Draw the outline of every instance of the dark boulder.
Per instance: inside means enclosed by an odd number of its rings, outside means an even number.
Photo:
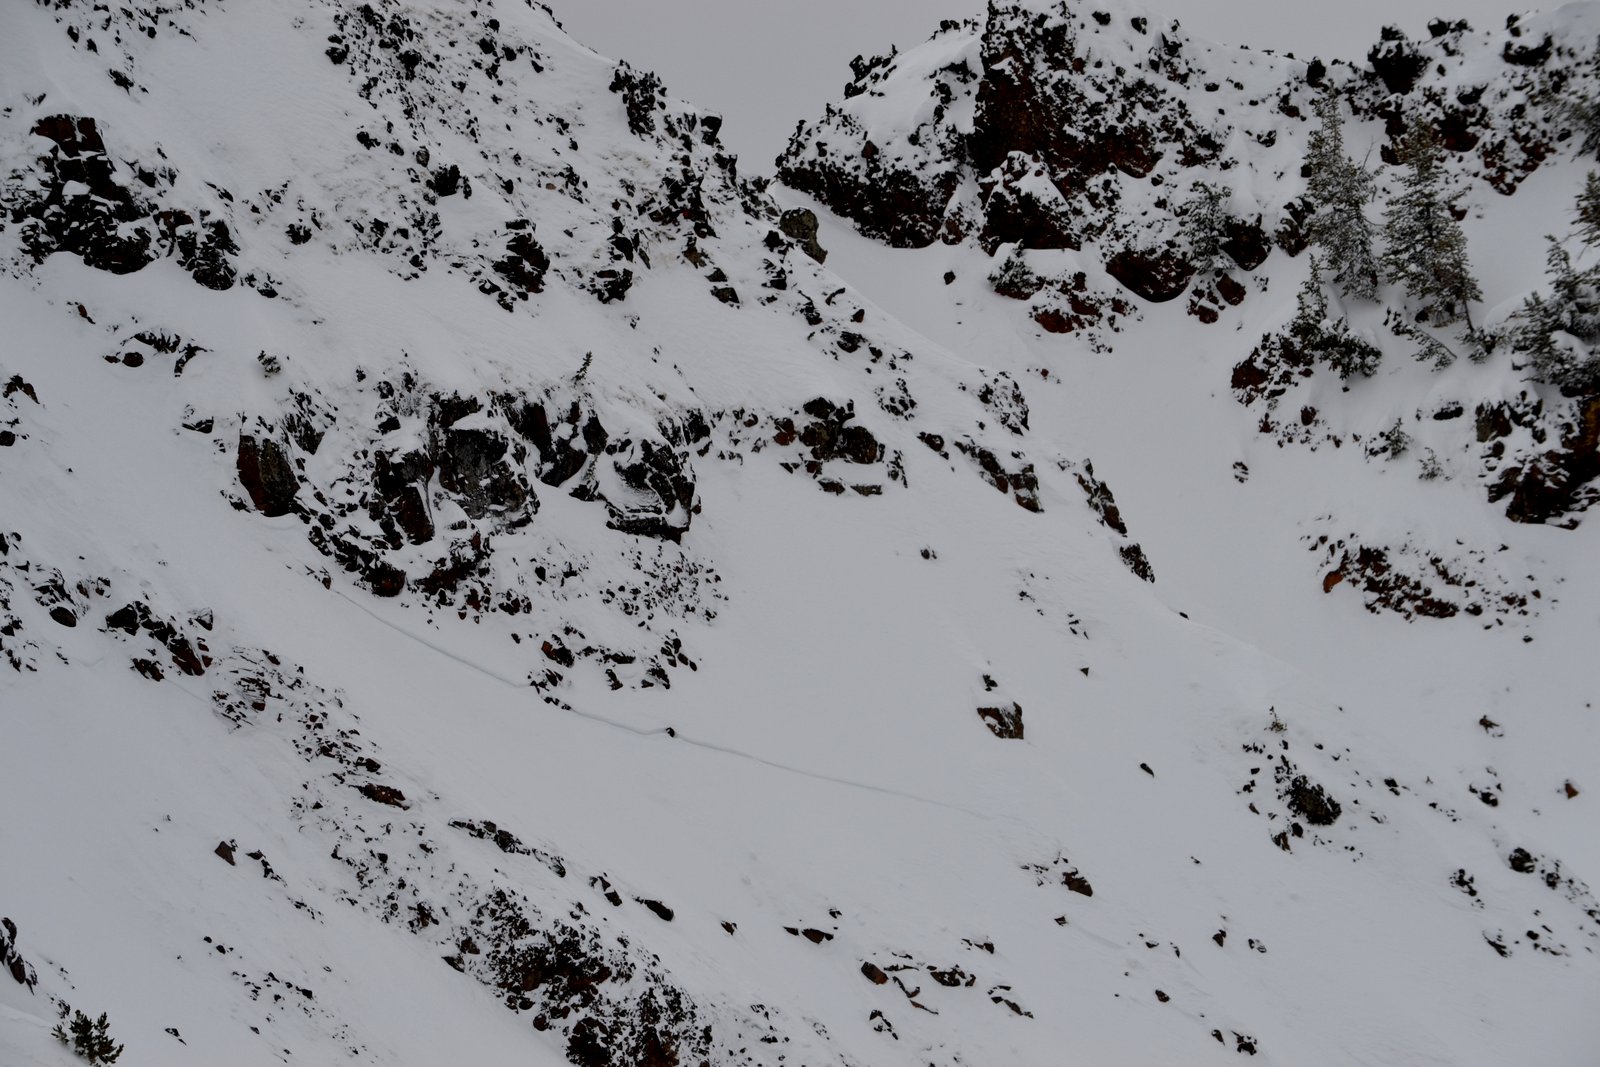
[[[184,212],[161,212],[157,218],[172,230],[180,266],[200,284],[212,290],[225,291],[235,285],[236,275],[231,259],[239,250],[226,223],[220,220],[193,222],[179,222],[190,217]]]
[[[495,262],[492,267],[497,274],[524,294],[542,292],[544,285],[544,279],[551,262],[548,255],[530,233],[522,232],[513,235],[507,242],[505,256]]]
[[[1297,775],[1289,784],[1285,798],[1290,811],[1302,818],[1310,825],[1319,826],[1333,825],[1340,816],[1342,808],[1339,802],[1321,786],[1310,782],[1305,775]]]
[[[514,515],[526,507],[532,498],[525,481],[506,461],[508,441],[490,429],[450,427],[444,430],[437,440],[436,459],[440,486],[455,497],[470,518],[480,519],[492,512],[504,515]]]
[[[804,404],[802,410],[814,420],[798,430],[799,442],[809,449],[813,460],[820,463],[837,459],[856,464],[877,463],[885,455],[885,448],[866,427],[848,424],[854,417],[853,404],[836,405],[821,396]]]
[[[377,803],[404,809],[409,807],[402,791],[397,788],[378,783],[369,782],[361,785],[358,790],[363,796]]]
[[[1547,33],[1538,45],[1529,45],[1506,41],[1501,55],[1505,62],[1512,65],[1534,67],[1546,65],[1553,52],[1553,38]]]
[[[607,499],[609,527],[621,532],[679,542],[690,526],[694,505],[695,479],[686,457],[666,444],[644,440],[633,444],[625,441],[619,446],[607,447],[607,453],[614,453],[613,465],[618,478],[631,493],[627,501]]]
[[[463,191],[464,179],[458,166],[452,163],[435,170],[427,182],[428,187],[439,197],[448,197]]]
[[[38,195],[23,196],[11,208],[14,222],[32,218],[37,224],[23,234],[24,246],[36,262],[59,250],[80,256],[87,266],[115,274],[135,273],[156,258],[149,224],[150,207],[118,181],[115,164],[109,153],[94,118],[60,115],[39,119],[31,132],[54,143],[43,161],[43,188]]]
[[[604,268],[595,272],[589,285],[590,290],[602,304],[624,300],[634,281],[634,272],[629,268]]]
[[[373,521],[381,521],[383,512],[390,515],[412,544],[422,544],[434,538],[434,528],[423,494],[423,488],[434,472],[434,463],[424,452],[412,451],[398,456],[380,452],[375,455],[373,478],[375,493],[371,509]]]
[[[1106,263],[1107,272],[1127,289],[1146,300],[1158,303],[1172,300],[1184,292],[1194,272],[1193,266],[1175,250],[1137,251],[1129,249],[1115,254]]]
[[[1226,224],[1225,235],[1221,248],[1241,269],[1248,271],[1253,270],[1267,259],[1273,246],[1259,219],[1253,222],[1230,218]]]
[[[1381,32],[1381,40],[1369,50],[1367,57],[1374,73],[1390,93],[1404,95],[1411,91],[1428,65],[1428,59],[1420,53],[1403,32],[1392,26],[1385,26]]]
[[[1082,245],[1065,201],[1059,195],[1049,196],[1048,178],[1037,165],[1019,154],[1012,154],[1003,166],[1000,179],[988,193],[984,206],[985,222],[979,238],[986,250],[992,252],[1003,244],[1015,242],[1032,249],[1078,249]],[[1042,185],[1047,189],[1044,195],[1034,191]]]
[[[981,707],[977,709],[977,714],[994,735],[1003,739],[1024,739],[1024,728],[1021,706],[1013,702],[1009,707]]]
[[[281,443],[273,437],[259,441],[252,435],[241,433],[237,461],[238,476],[256,510],[269,517],[281,516],[295,510],[299,483],[293,465]]]
[[[818,243],[819,222],[815,213],[808,209],[796,208],[784,211],[779,220],[779,228],[785,235],[798,242],[805,253],[819,263],[825,263],[828,253]]]

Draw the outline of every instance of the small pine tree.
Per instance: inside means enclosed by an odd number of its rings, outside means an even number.
[[[1381,360],[1381,351],[1351,331],[1347,320],[1342,317],[1335,319],[1331,316],[1318,258],[1312,253],[1308,275],[1297,296],[1297,312],[1289,327],[1289,334],[1303,350],[1331,366],[1345,381],[1357,374],[1369,377],[1374,374]]]
[[[1343,142],[1342,115],[1338,95],[1328,92],[1319,97],[1315,106],[1322,125],[1310,136],[1307,160],[1309,172],[1306,191],[1315,209],[1310,221],[1310,239],[1324,250],[1334,280],[1346,295],[1369,299],[1376,297],[1379,274],[1374,248],[1374,227],[1366,214],[1365,206],[1375,198],[1376,190],[1374,175],[1346,155]]]
[[[1408,167],[1400,192],[1386,208],[1383,264],[1388,281],[1404,284],[1408,296],[1422,304],[1422,312],[1437,325],[1445,325],[1465,318],[1471,331],[1469,302],[1482,299],[1481,290],[1469,267],[1465,235],[1452,214],[1453,198],[1444,193],[1438,138],[1430,125],[1418,124],[1400,144],[1400,161]]]
[[[74,1012],[66,1026],[57,1025],[51,1033],[64,1044],[70,1044],[73,1052],[91,1064],[114,1064],[123,1052],[124,1046],[114,1043],[110,1037],[107,1013],[102,1013],[96,1020],[92,1020],[80,1010]]]
[[[1581,138],[1579,156],[1600,156],[1600,102],[1588,96],[1577,96],[1567,102],[1564,109],[1566,118],[1574,125]],[[1591,62],[1591,73],[1600,74],[1600,55]]]
[[[1454,350],[1434,336],[1419,330],[1416,336],[1420,348],[1412,355],[1420,362],[1431,362],[1435,369],[1443,369],[1455,362],[1456,356]]]
[[[1322,281],[1321,266],[1315,253],[1309,255],[1309,272],[1297,295],[1297,313],[1292,328],[1294,332],[1307,334],[1320,331],[1328,317],[1328,304]]]
[[[1585,184],[1577,199],[1576,205],[1577,221],[1577,235],[1584,245],[1591,248],[1600,245],[1600,174],[1591,171],[1586,177]]]
[[[1181,207],[1180,230],[1189,251],[1189,258],[1196,270],[1202,272],[1225,268],[1225,256],[1223,245],[1227,239],[1226,192],[1220,187],[1204,182],[1195,182],[1192,194]]]
[[[1396,459],[1408,452],[1412,442],[1412,438],[1405,430],[1401,419],[1397,418],[1392,426],[1379,437],[1382,442],[1381,451],[1387,454],[1390,459]]]
[[[1600,270],[1577,271],[1566,249],[1553,237],[1548,239],[1547,268],[1552,290],[1548,300],[1536,293],[1525,301],[1521,314],[1523,322],[1514,335],[1515,345],[1527,356],[1535,377],[1569,390],[1584,393],[1600,390]]]
[[[988,280],[994,292],[1012,299],[1026,300],[1036,294],[1043,286],[1044,282],[1028,266],[1023,256],[1021,245],[1015,245],[999,266],[989,275]]]

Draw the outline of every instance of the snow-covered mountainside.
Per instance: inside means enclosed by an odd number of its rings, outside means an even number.
[[[1300,170],[1316,81],[1338,86],[1353,111],[1351,143],[1385,141],[1389,116],[1466,114],[1448,171],[1470,197],[1469,235],[1501,320],[1539,283],[1540,233],[1562,228],[1582,170],[1544,93],[1583,90],[1600,15],[1581,7],[1486,38],[1446,25],[1431,43],[1380,45],[1377,72],[1212,49],[1125,8],[1002,6],[895,59],[859,63],[848,101],[796,136],[775,184],[741,175],[713,116],[671,98],[654,76],[584,49],[544,6],[507,0],[214,0],[116,5],[40,0],[0,15],[0,962],[0,1063],[73,1064],[73,1019],[104,1014],[121,1063],[569,1063],[589,1066],[1044,1063],[1588,1063],[1600,1041],[1593,811],[1600,732],[1591,659],[1600,594],[1585,478],[1600,407],[1522,377],[1515,345],[1439,370],[1409,360],[1375,304],[1346,311],[1391,356],[1375,375],[1345,382],[1278,343],[1305,269]],[[1234,270],[1194,284],[1165,191],[1230,175]],[[1508,517],[1483,453],[1491,447],[1512,498],[1562,464],[1570,494]]]
[[[1511,17],[1503,28],[1479,33],[1464,21],[1434,20],[1426,42],[1387,28],[1361,64],[1279,56],[1195,41],[1174,21],[1113,4],[992,3],[985,19],[945,22],[928,42],[910,51],[854,61],[842,103],[798,127],[778,167],[783,182],[851,220],[862,233],[897,247],[976,244],[992,256],[991,289],[1023,303],[1034,325],[1106,350],[1154,304],[1181,299],[1197,327],[1257,320],[1237,309],[1283,274],[1303,275],[1280,259],[1300,257],[1313,239],[1309,154],[1318,97],[1331,97],[1355,126],[1356,157],[1378,165],[1377,184],[1387,194],[1399,186],[1398,148],[1406,132],[1421,125],[1437,132],[1445,188],[1459,213],[1507,220],[1486,234],[1509,304],[1490,310],[1489,327],[1501,326],[1538,279],[1539,234],[1571,230],[1572,158],[1584,138],[1572,103],[1600,93],[1600,7],[1575,3],[1554,14]],[[1441,397],[1414,397],[1442,422],[1471,415],[1431,434],[1426,453],[1471,470],[1516,522],[1568,522],[1600,496],[1591,483],[1600,472],[1600,397],[1523,389],[1513,375],[1479,376]],[[1287,443],[1340,446],[1350,440],[1383,457],[1394,411],[1366,423],[1303,386],[1314,359],[1270,344],[1239,351],[1229,380],[1241,404],[1254,409],[1262,432]],[[1384,315],[1382,303],[1346,309],[1364,339],[1385,354],[1452,361],[1457,354]],[[1183,231],[1199,182],[1216,191],[1218,270],[1197,262]],[[1513,196],[1541,168],[1560,171],[1512,206],[1485,202]],[[1507,237],[1523,259],[1505,263]]]

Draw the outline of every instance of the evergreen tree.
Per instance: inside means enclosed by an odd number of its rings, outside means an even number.
[[[1322,281],[1321,266],[1315,254],[1309,255],[1309,272],[1296,297],[1297,307],[1296,317],[1291,324],[1291,333],[1303,338],[1320,333],[1328,319],[1329,309]]]
[[[1226,231],[1228,216],[1225,206],[1227,193],[1219,187],[1205,182],[1195,182],[1192,194],[1182,207],[1180,218],[1180,230],[1189,251],[1189,258],[1196,270],[1202,272],[1223,269],[1225,265],[1225,254],[1222,247],[1227,238]]]
[[[1408,168],[1399,193],[1390,203],[1385,212],[1386,247],[1382,258],[1387,280],[1403,284],[1409,297],[1421,303],[1423,312],[1437,325],[1445,325],[1465,317],[1471,330],[1469,303],[1482,298],[1481,288],[1469,269],[1465,235],[1452,214],[1454,199],[1444,192],[1438,138],[1430,126],[1419,123],[1399,145],[1401,162]]]
[[[1600,393],[1600,265],[1581,271],[1575,267],[1570,252],[1554,237],[1548,237],[1547,272],[1551,291],[1548,297],[1535,293],[1527,298],[1518,316],[1521,322],[1507,334],[1517,351],[1524,355],[1536,378],[1555,384],[1566,391],[1587,394]],[[1590,172],[1576,202],[1577,236],[1588,251],[1600,246],[1600,176]]]
[[[1021,244],[1013,245],[1002,263],[987,277],[992,289],[998,294],[1012,299],[1025,300],[1035,295],[1044,286],[1044,281],[1030,269],[1023,254]]]
[[[73,1051],[91,1064],[114,1064],[122,1053],[124,1047],[113,1042],[109,1035],[108,1017],[104,1012],[94,1021],[81,1011],[74,1011],[67,1026],[58,1025],[53,1031],[53,1035],[64,1044],[69,1044]],[[66,1012],[66,1005],[62,1004],[62,1012]]]
[[[1592,248],[1600,244],[1600,174],[1591,171],[1586,177],[1585,184],[1577,199],[1577,233],[1579,238],[1586,247]]]
[[[1580,156],[1600,156],[1600,102],[1588,96],[1575,96],[1567,101],[1564,108],[1566,118],[1574,125],[1581,139],[1579,151]],[[1591,74],[1600,75],[1600,54],[1591,61]]]
[[[1304,352],[1332,367],[1346,380],[1358,374],[1369,377],[1377,370],[1382,354],[1380,350],[1351,331],[1347,318],[1332,318],[1323,284],[1320,263],[1312,253],[1309,273],[1297,296],[1297,312],[1288,329],[1289,336]]]
[[[1375,197],[1375,179],[1371,173],[1348,157],[1343,146],[1342,117],[1338,95],[1328,91],[1319,97],[1315,106],[1322,125],[1310,136],[1307,163],[1308,168],[1307,193],[1315,208],[1310,221],[1310,239],[1324,250],[1334,280],[1347,295],[1370,299],[1376,298],[1379,271],[1374,251],[1374,227],[1364,209]]]
[[[1409,321],[1406,317],[1390,309],[1386,313],[1385,324],[1394,336],[1414,341],[1419,345],[1412,357],[1421,362],[1432,362],[1436,369],[1442,369],[1452,364],[1457,357],[1455,352],[1447,345],[1424,329]]]
[[[1570,255],[1554,237],[1548,239],[1547,268],[1552,291],[1548,299],[1536,294],[1528,298],[1522,311],[1523,323],[1515,333],[1517,348],[1527,355],[1535,376],[1569,390],[1586,393],[1600,390],[1600,319],[1600,268],[1579,272],[1574,266]]]

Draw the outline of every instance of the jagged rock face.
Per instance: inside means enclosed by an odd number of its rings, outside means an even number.
[[[1137,66],[1162,75],[1162,80],[1132,80],[1120,94],[1105,91],[1116,80],[1096,77],[1090,72],[1103,63],[1079,44],[1076,28],[1064,8],[1043,14],[992,8],[984,28],[980,56],[984,74],[978,83],[969,152],[976,175],[989,175],[1017,156],[1044,164],[1044,178],[1060,192],[1069,211],[1078,191],[1089,188],[1098,177],[1114,170],[1134,179],[1148,176],[1162,156],[1175,151],[1190,165],[1215,158],[1219,146],[1194,125],[1185,103],[1163,82],[1184,85],[1191,78],[1181,39],[1158,35]],[[1027,238],[1026,229],[994,235],[1000,242]],[[1076,239],[1095,236],[1092,225]],[[1010,184],[1003,177],[997,190]]]
[[[460,424],[480,411],[483,404],[475,398],[451,398],[437,400],[434,414],[430,419],[430,457],[436,466],[440,487],[458,500],[469,519],[482,519],[492,511],[502,517],[503,524],[512,528],[529,520],[538,500],[532,496],[525,477],[512,466],[518,457],[510,454],[510,442],[495,427]]]
[[[991,254],[1003,246],[1079,252],[1071,269],[1100,267],[1145,301],[1171,300],[1186,288],[1185,271],[1142,265],[1175,257],[1176,215],[1195,180],[1223,178],[1232,190],[1225,252],[1243,272],[1258,269],[1275,243],[1291,256],[1305,248],[1300,162],[1317,92],[1341,93],[1357,113],[1384,120],[1391,143],[1383,152],[1394,163],[1392,142],[1416,121],[1433,125],[1452,154],[1451,169],[1508,193],[1572,134],[1561,94],[1591,85],[1594,43],[1566,23],[1512,18],[1504,29],[1473,34],[1464,23],[1434,22],[1427,41],[1413,42],[1389,29],[1360,67],[1214,47],[1192,38],[1174,21],[1163,24],[1110,6],[1009,0],[990,4],[984,18],[945,24],[923,47],[856,63],[842,102],[796,132],[779,161],[779,179],[856,222],[863,233],[903,247],[976,239]]]
[[[89,266],[116,274],[137,272],[162,255],[175,255],[180,265],[208,289],[227,290],[236,280],[230,257],[238,251],[226,222],[171,205],[171,187],[175,176],[171,168],[158,164],[130,169],[116,164],[93,117],[56,114],[39,119],[30,132],[52,146],[38,158],[31,179],[13,187],[10,222],[20,225],[21,245],[36,263],[58,250],[81,256]]]
[[[1234,129],[1270,145],[1285,115],[1256,100],[1236,118],[1210,119],[1216,76],[1211,67],[1228,68],[1172,24],[1157,30],[1141,19],[1066,5],[992,4],[985,19],[948,24],[922,49],[861,65],[842,105],[796,133],[780,162],[780,179],[815,196],[878,237],[890,198],[907,186],[919,189],[915,226],[894,244],[978,238],[988,250],[1013,242],[1040,249],[1079,249],[1091,241],[1129,245],[1163,232],[1133,218],[1150,198],[1134,190],[1153,184],[1158,207],[1169,207],[1164,195],[1183,196],[1183,174],[1216,162]],[[898,128],[877,115],[876,98],[928,97],[915,129]],[[1296,63],[1262,59],[1274,79],[1283,81],[1282,104],[1309,96],[1293,75]],[[875,200],[874,189],[895,188],[896,193]]]
[[[31,991],[37,983],[36,969],[25,959],[17,948],[18,928],[10,918],[2,918],[0,922],[0,967],[4,967],[18,984],[26,987]]]
[[[281,443],[277,439],[269,438],[260,441],[253,435],[241,434],[238,445],[237,462],[240,482],[248,493],[256,510],[269,517],[286,515],[293,509],[298,489],[298,479]]]
[[[1600,396],[1588,396],[1561,400],[1547,416],[1542,403],[1480,405],[1477,412],[1477,441],[1489,443],[1485,453],[1490,501],[1506,500],[1506,516],[1515,522],[1577,525],[1577,515],[1600,500],[1600,489],[1594,482],[1600,475]],[[1508,456],[1504,438],[1510,437],[1514,429],[1525,431],[1520,451]],[[1541,448],[1552,443],[1558,447]]]
[[[800,242],[803,250],[819,263],[826,263],[827,252],[817,240],[819,221],[814,212],[807,209],[798,208],[785,211],[780,219],[779,226],[784,234]]]
[[[1123,251],[1112,256],[1106,263],[1106,271],[1127,289],[1153,303],[1160,303],[1174,299],[1185,291],[1194,272],[1193,267],[1180,255],[1169,250],[1152,254],[1133,251]]]

